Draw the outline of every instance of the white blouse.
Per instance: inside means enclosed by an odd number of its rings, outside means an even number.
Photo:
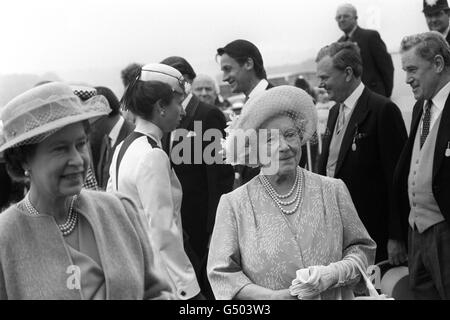
[[[168,156],[161,148],[161,140],[163,133],[160,128],[148,121],[138,118],[136,122],[136,131],[147,135],[138,138],[131,144],[125,153],[120,164],[118,178],[118,188],[116,184],[116,167],[117,159],[122,143],[116,148],[110,167],[110,176],[107,187],[107,192],[118,191],[131,197],[148,219],[150,231],[150,238],[154,251],[157,268],[171,285],[174,291],[180,299],[189,299],[198,294],[200,290],[193,267],[184,250],[182,226],[180,208],[181,210],[182,192],[181,185],[174,171],[171,167]],[[154,148],[148,143],[147,136],[155,140],[160,148]]]

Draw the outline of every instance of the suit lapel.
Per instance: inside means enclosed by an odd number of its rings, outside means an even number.
[[[433,166],[433,181],[439,170],[445,155],[445,151],[447,147],[450,140],[450,100],[448,96],[446,103],[442,112],[441,119],[437,135],[437,139],[436,141],[434,157]]]
[[[353,141],[353,138],[357,128],[359,128],[366,118],[369,112],[368,97],[369,99],[369,92],[367,88],[365,88],[355,107],[353,111],[345,132],[340,149],[336,166],[335,175],[336,177],[338,173]]]
[[[194,119],[195,114],[199,103],[199,99],[194,95],[193,94],[187,106],[185,111],[186,115],[182,120],[178,128],[182,128],[187,129],[190,125]]]

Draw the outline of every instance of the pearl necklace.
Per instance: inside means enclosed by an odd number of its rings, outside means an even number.
[[[78,221],[78,214],[76,210],[73,210],[73,205],[77,198],[76,194],[72,198],[69,209],[68,217],[65,223],[61,224],[58,224],[58,227],[63,235],[63,236],[67,236],[71,234],[75,228]],[[35,216],[39,216],[40,214],[34,207],[31,203],[29,199],[29,194],[27,194],[24,203],[26,208],[30,214]]]
[[[263,175],[260,176],[260,180],[266,191],[275,203],[281,212],[285,215],[291,215],[295,213],[298,209],[303,199],[302,195],[303,187],[303,176],[297,168],[296,177],[296,181],[295,179],[294,185],[296,189],[295,197],[290,201],[285,202],[279,199],[285,195],[279,195],[275,190],[266,177]],[[289,210],[282,208],[293,204],[296,203],[293,209]]]

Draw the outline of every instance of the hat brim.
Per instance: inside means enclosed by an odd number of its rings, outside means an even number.
[[[68,125],[80,122],[87,120],[91,120],[91,122],[102,116],[108,115],[107,111],[90,111],[84,113],[59,119],[38,127],[18,136],[17,138],[12,139],[0,146],[0,153],[15,146],[25,141],[34,137],[51,131],[60,129]]]
[[[444,11],[449,11],[450,9],[450,7],[446,6],[441,6],[443,7],[429,8],[423,9],[423,13],[426,15],[433,14],[437,13],[443,10]]]

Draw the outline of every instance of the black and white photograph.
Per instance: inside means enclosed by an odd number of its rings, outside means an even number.
[[[0,2],[0,300],[171,300],[151,305],[165,311],[168,319],[248,317],[269,318],[310,300],[434,300],[450,300],[450,8],[448,0],[224,0],[108,0],[17,0]],[[274,300],[294,300],[282,308]]]

